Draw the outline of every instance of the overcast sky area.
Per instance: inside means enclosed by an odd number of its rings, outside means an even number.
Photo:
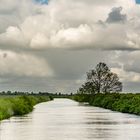
[[[57,92],[69,93],[74,92],[83,84],[86,78],[86,72],[95,67],[100,62],[105,62],[111,69],[111,70],[119,75],[120,79],[123,83],[123,92],[140,92],[140,5],[136,4],[135,0],[52,0],[48,1],[44,0],[1,0],[0,5],[0,91],[32,91],[36,92],[40,91]]]

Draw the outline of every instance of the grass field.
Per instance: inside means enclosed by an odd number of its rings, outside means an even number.
[[[12,116],[23,115],[28,113],[32,111],[34,106],[35,105],[39,103],[44,102],[51,100],[50,97],[46,96],[0,96],[0,120],[6,119]]]

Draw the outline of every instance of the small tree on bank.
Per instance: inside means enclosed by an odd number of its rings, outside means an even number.
[[[111,72],[107,65],[104,63],[100,63],[95,67],[96,68],[88,72],[87,73],[87,81],[82,87],[83,91],[85,91],[89,93],[117,93],[122,91],[122,84],[119,80],[118,75],[112,72]]]

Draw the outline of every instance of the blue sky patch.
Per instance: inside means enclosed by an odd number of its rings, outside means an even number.
[[[38,3],[43,4],[48,4],[48,1],[50,0],[34,0]]]
[[[136,3],[139,4],[140,4],[140,0],[136,0]]]

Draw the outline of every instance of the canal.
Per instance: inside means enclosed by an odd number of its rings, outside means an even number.
[[[139,116],[120,113],[111,111],[96,107],[92,107],[87,105],[80,104],[74,101],[67,99],[55,99],[49,102],[43,103],[36,105],[34,111],[27,115],[20,117],[13,117],[7,120],[2,121],[0,124],[0,140],[140,140],[140,118]]]

